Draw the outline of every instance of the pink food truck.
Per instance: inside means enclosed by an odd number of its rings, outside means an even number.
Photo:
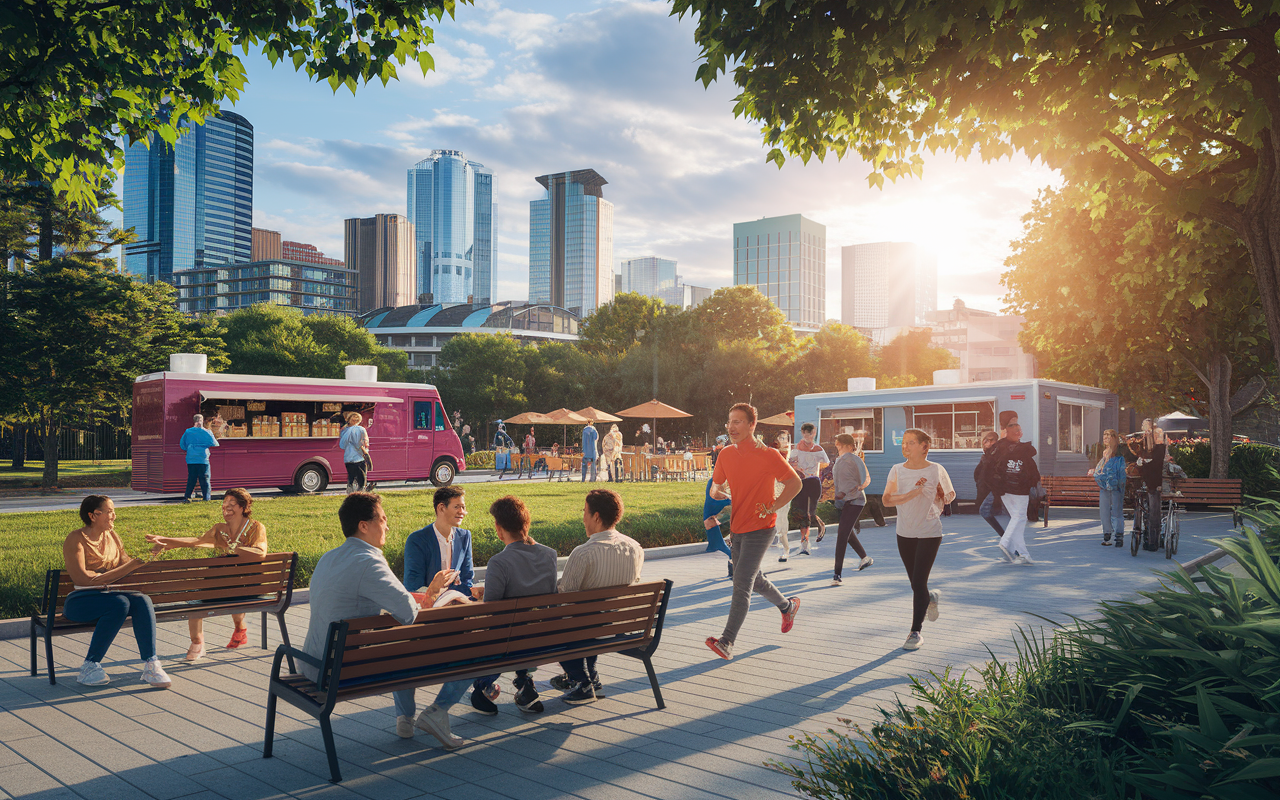
[[[377,382],[375,366],[347,366],[345,380],[206,373],[203,355],[177,354],[171,357],[170,371],[140,375],[134,383],[132,431],[132,489],[150,492],[182,492],[186,485],[185,455],[177,443],[198,412],[208,421],[220,417],[219,446],[209,451],[214,489],[275,487],[306,493],[322,492],[332,482],[345,483],[346,473],[338,440],[346,414],[359,412],[368,431],[372,465],[370,481],[429,480],[437,486],[449,485],[465,464],[462,448],[434,385]]]

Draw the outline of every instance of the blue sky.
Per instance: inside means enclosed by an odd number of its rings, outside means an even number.
[[[939,255],[939,306],[948,308],[955,296],[976,307],[999,307],[998,277],[1009,246],[1039,189],[1057,180],[1052,171],[1022,159],[994,163],[958,162],[949,154],[927,159],[923,180],[902,181],[883,190],[868,189],[865,165],[856,160],[786,164],[781,170],[765,161],[757,125],[733,118],[734,87],[730,79],[705,89],[694,78],[697,62],[692,20],[671,18],[669,3],[646,0],[479,1],[434,26],[436,71],[423,77],[417,68],[402,68],[400,81],[334,93],[284,65],[273,70],[264,58],[248,59],[249,85],[234,108],[255,126],[254,222],[341,258],[343,218],[405,212],[405,170],[434,149],[455,149],[495,170],[498,180],[498,298],[523,299],[527,296],[528,202],[541,194],[536,175],[593,167],[609,181],[603,195],[615,204],[614,254],[617,259],[654,254],[676,259],[687,283],[716,287],[731,284],[731,234],[733,222],[798,212],[828,226],[828,318],[840,318],[840,246],[873,241],[916,241]]]

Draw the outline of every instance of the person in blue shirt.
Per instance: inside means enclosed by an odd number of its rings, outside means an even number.
[[[515,447],[515,443],[505,430],[505,425],[502,420],[498,420],[496,433],[492,444],[495,452],[495,470],[506,470],[511,468],[510,450]]]
[[[1124,533],[1124,502],[1127,479],[1126,470],[1127,463],[1123,452],[1125,448],[1116,429],[1108,429],[1103,432],[1103,447],[1098,464],[1087,473],[1095,479],[1099,489],[1099,508],[1103,533],[1102,546],[1110,546],[1114,537],[1115,547],[1123,547]]]
[[[198,482],[201,489],[203,500],[207,501],[211,499],[210,483],[211,475],[209,460],[209,449],[220,445],[210,431],[204,427],[204,417],[200,413],[193,416],[193,426],[185,431],[180,438],[179,447],[186,452],[185,458],[188,474],[184,498],[184,502],[191,502],[192,492]]]
[[[343,458],[348,477],[347,492],[366,491],[368,463],[367,459],[369,448],[367,432],[361,425],[363,418],[359,413],[353,412],[347,416],[348,424],[339,437],[339,445],[343,451]]]
[[[597,471],[598,457],[598,433],[592,424],[588,423],[584,428],[582,434],[582,460],[581,471],[582,481],[586,483],[588,467],[591,475],[590,482],[596,482],[598,475]]]

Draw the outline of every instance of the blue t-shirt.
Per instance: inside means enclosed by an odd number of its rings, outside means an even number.
[[[344,429],[340,436],[339,443],[344,453],[344,463],[359,463],[365,460],[364,452],[361,446],[368,436],[363,426],[353,425]]]
[[[186,464],[209,464],[209,448],[218,447],[219,443],[210,431],[202,427],[194,426],[184,431],[178,446],[186,452]]]
[[[589,426],[583,428],[582,439],[583,460],[596,460],[598,451],[597,448],[598,433],[593,426]]]

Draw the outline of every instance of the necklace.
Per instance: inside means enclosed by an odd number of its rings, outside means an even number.
[[[232,539],[228,536],[228,549],[231,554],[234,554],[239,546],[245,533],[251,524],[251,520],[246,519],[238,534]]]

